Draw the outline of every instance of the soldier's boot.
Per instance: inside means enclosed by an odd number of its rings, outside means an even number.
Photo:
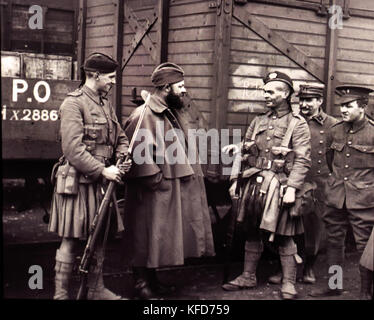
[[[294,255],[281,255],[281,260],[283,277],[282,281],[281,292],[282,298],[287,300],[296,298],[297,294],[296,287],[295,289],[296,279],[297,268],[296,261]]]
[[[257,286],[256,270],[258,262],[260,259],[263,249],[263,244],[260,242],[248,242],[248,240],[245,244],[245,256],[243,272],[242,274],[233,280],[223,285],[222,284],[222,288],[227,291],[235,291],[245,289],[249,289]]]
[[[303,275],[303,282],[309,284],[313,284],[316,282],[316,278],[313,270],[314,264],[316,260],[316,256],[314,255],[309,255],[306,257],[306,261],[304,266]]]
[[[360,265],[359,268],[361,280],[360,300],[372,300],[373,298],[373,272],[370,270],[365,268]]]
[[[103,273],[102,273],[104,258],[104,252],[102,248],[98,248],[95,254],[94,259],[96,260],[96,264],[92,265],[90,268],[87,279],[87,286],[88,290],[87,297],[88,300],[127,300],[121,296],[117,295],[108,289],[104,287]]]
[[[296,287],[295,289],[297,270],[297,266],[295,256],[297,252],[296,244],[294,242],[292,238],[289,238],[284,245],[279,247],[279,251],[282,269],[283,279],[282,278],[281,295],[282,299],[286,299],[288,300],[296,298],[297,294]]]
[[[330,274],[328,273],[330,266],[337,265],[343,267],[344,253],[344,247],[339,248],[333,247],[335,248],[331,247],[327,249],[327,267],[326,274]],[[342,294],[343,293],[343,289],[335,288],[334,289],[330,288],[328,284],[328,279],[326,283],[322,288],[318,289],[314,289],[308,294],[313,297],[323,297],[338,296]]]
[[[65,253],[59,250],[56,251],[55,280],[55,291],[53,299],[58,300],[69,300],[69,292],[72,275],[75,258],[75,255],[71,254]]]
[[[155,292],[162,295],[166,294],[170,294],[176,290],[176,286],[167,284],[160,282],[157,276],[156,269],[154,268],[148,268],[148,277],[150,288]]]
[[[150,271],[148,268],[142,267],[134,267],[132,268],[133,272],[135,285],[134,283],[134,299],[147,300],[155,298],[155,294],[151,287],[150,282]]]

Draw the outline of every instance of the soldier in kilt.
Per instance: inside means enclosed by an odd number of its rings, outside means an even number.
[[[297,294],[295,287],[297,248],[292,236],[303,233],[303,225],[301,219],[294,210],[298,194],[304,187],[304,180],[311,165],[310,133],[307,123],[303,117],[293,114],[290,103],[290,98],[294,91],[292,80],[286,74],[276,71],[268,74],[265,78],[263,87],[266,107],[269,109],[266,113],[256,116],[248,128],[242,146],[243,154],[235,158],[233,172],[230,179],[232,183],[230,193],[233,198],[238,180],[238,175],[234,169],[241,160],[242,167],[241,200],[239,206],[238,220],[244,226],[246,234],[244,271],[239,277],[223,285],[223,289],[230,291],[251,288],[257,285],[256,274],[257,264],[261,256],[265,239],[273,241],[279,249],[283,274],[281,292],[283,299],[294,299]],[[233,144],[223,148],[223,152],[229,152],[234,146]]]
[[[51,207],[51,217],[48,231],[57,233],[62,239],[61,244],[56,254],[55,277],[55,290],[54,299],[70,299],[69,290],[76,253],[76,249],[79,239],[84,239],[88,237],[90,227],[104,194],[105,185],[107,181],[121,182],[121,175],[130,168],[130,162],[121,168],[112,165],[114,158],[118,158],[127,154],[128,146],[128,140],[118,121],[114,110],[105,95],[115,83],[116,71],[118,63],[108,56],[100,53],[94,53],[87,58],[83,66],[84,74],[81,87],[68,95],[60,107],[61,126],[60,130],[63,156],[58,167],[52,174],[56,180]],[[102,269],[104,258],[104,249],[102,243],[97,248],[95,255],[96,264],[93,265],[88,277],[88,299],[110,300],[122,298],[104,287],[102,273]],[[119,212],[116,213],[117,231],[123,230],[123,226]]]

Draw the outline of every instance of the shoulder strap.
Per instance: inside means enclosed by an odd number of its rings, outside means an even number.
[[[283,138],[281,146],[284,147],[288,148],[290,142],[294,129],[295,128],[297,124],[299,119],[297,117],[293,117],[290,122],[287,130]]]
[[[255,141],[256,135],[257,135],[260,124],[260,122],[261,122],[259,118],[255,118],[255,124],[254,129],[251,136],[251,141]]]

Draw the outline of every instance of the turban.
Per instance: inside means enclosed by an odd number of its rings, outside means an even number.
[[[182,68],[177,65],[173,63],[167,62],[165,62],[156,67],[152,74],[151,79],[152,82],[155,87],[158,87],[163,86],[167,84],[172,84],[184,80],[184,72]]]

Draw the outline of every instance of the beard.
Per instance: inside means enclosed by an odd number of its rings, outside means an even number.
[[[174,109],[179,110],[183,108],[184,107],[184,103],[180,96],[176,95],[173,90],[171,90],[166,97],[165,100],[170,109]]]

